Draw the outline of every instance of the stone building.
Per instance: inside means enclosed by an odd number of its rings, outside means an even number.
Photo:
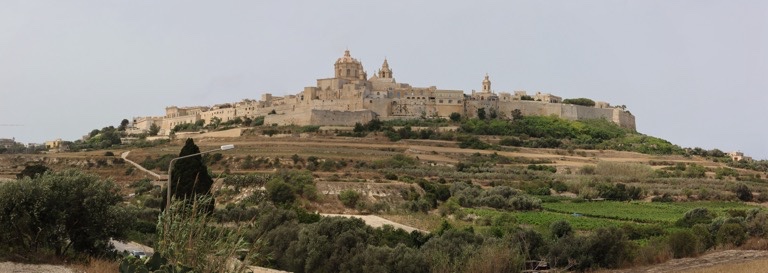
[[[732,151],[734,152],[730,152],[726,155],[730,156],[733,161],[752,161],[752,158],[748,156],[745,156],[743,152],[737,151]]]
[[[370,78],[359,60],[352,57],[348,49],[342,56],[333,64],[333,77],[329,78],[317,79],[315,86],[306,87],[297,94],[278,97],[268,93],[261,96],[261,100],[245,100],[236,103],[216,105],[212,107],[199,106],[182,108],[171,106],[166,108],[166,114],[162,119],[161,134],[168,134],[175,125],[202,121],[207,124],[216,117],[223,122],[239,117],[253,118],[264,115],[265,124],[292,125],[326,125],[351,126],[357,123],[364,123],[374,119],[384,120],[447,117],[454,113],[469,117],[476,117],[479,109],[497,113],[499,118],[511,118],[511,111],[519,110],[523,115],[554,115],[562,118],[574,120],[603,118],[614,122],[624,128],[635,129],[635,117],[623,109],[601,102],[596,107],[562,104],[562,98],[551,94],[538,92],[530,97],[525,91],[503,92],[495,92],[492,88],[490,77],[486,74],[480,85],[480,91],[473,90],[468,96],[461,90],[439,89],[435,86],[423,87],[414,87],[406,83],[400,83],[395,80],[393,70],[386,58],[380,67]],[[134,124],[157,123],[157,120],[148,118],[134,118]]]

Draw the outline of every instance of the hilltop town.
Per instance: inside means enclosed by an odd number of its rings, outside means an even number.
[[[624,128],[635,130],[635,117],[622,106],[613,106],[605,102],[593,102],[583,105],[572,104],[558,96],[540,92],[530,95],[525,91],[497,92],[492,89],[490,77],[486,74],[480,91],[473,90],[468,95],[462,90],[439,89],[435,86],[425,87],[414,87],[406,83],[398,83],[386,59],[373,76],[369,77],[361,62],[351,56],[347,49],[334,64],[334,74],[332,78],[317,79],[316,86],[306,87],[298,94],[279,97],[268,93],[262,95],[260,100],[245,99],[239,102],[204,106],[183,107],[171,106],[165,108],[166,116],[145,116],[133,118],[131,130],[138,133],[147,132],[154,126],[159,128],[159,135],[169,135],[174,127],[185,124],[203,123],[208,124],[215,120],[225,122],[238,118],[249,118],[264,117],[264,124],[291,125],[322,125],[351,126],[357,123],[365,123],[374,119],[385,120],[427,118],[446,118],[455,113],[465,117],[477,117],[478,110],[500,118],[512,118],[512,112],[518,110],[521,115],[551,115],[570,120],[605,119],[613,122]]]

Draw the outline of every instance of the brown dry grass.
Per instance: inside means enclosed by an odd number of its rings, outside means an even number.
[[[721,264],[705,268],[700,268],[678,271],[676,272],[683,273],[711,273],[734,272],[748,272],[753,273],[768,272],[768,259],[763,259],[761,260],[756,260],[741,262],[737,261],[730,263]]]
[[[92,259],[84,264],[80,264],[72,265],[71,268],[76,272],[99,273],[110,273],[119,272],[119,263],[118,261],[98,259]]]

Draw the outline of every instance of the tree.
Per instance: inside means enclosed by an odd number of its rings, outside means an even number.
[[[130,123],[131,122],[127,119],[123,119],[120,124],[118,128],[116,129],[119,131],[125,131],[127,127]]]
[[[477,115],[478,119],[484,120],[486,117],[486,113],[485,108],[481,108],[477,109]]]
[[[737,197],[741,200],[746,202],[748,201],[752,201],[753,197],[752,193],[748,186],[742,183],[739,183],[733,190]]]
[[[341,202],[345,206],[349,208],[354,208],[357,204],[357,203],[360,199],[360,195],[361,194],[354,190],[349,189],[351,190],[345,190],[340,193],[338,197]]]
[[[288,184],[278,179],[274,179],[269,181],[266,185],[267,194],[271,201],[277,204],[290,204],[294,202],[296,198],[292,187]]]
[[[496,109],[494,108],[490,108],[489,113],[489,117],[490,119],[494,119],[498,118],[498,113]]]
[[[180,199],[187,199],[192,201],[195,196],[210,195],[213,182],[208,173],[207,168],[203,162],[201,154],[178,160],[174,163],[173,171],[170,175],[172,186],[171,190],[174,197]],[[191,138],[188,138],[178,157],[200,153],[200,149]],[[215,200],[212,197],[208,207],[212,212]],[[168,201],[164,199],[163,202],[165,205]],[[166,195],[162,195],[166,198]]]
[[[559,220],[555,222],[554,222],[550,225],[550,229],[552,234],[555,238],[561,238],[573,234],[573,229],[569,222],[568,222],[564,220]]]
[[[153,123],[152,123],[149,128],[149,132],[148,132],[150,136],[155,136],[159,133],[160,129],[160,128],[157,124]]]
[[[460,121],[461,117],[461,114],[457,113],[458,112],[455,112],[451,113],[449,117],[451,121],[456,122]]]
[[[595,102],[593,100],[586,98],[576,98],[574,99],[564,99],[562,102],[565,104],[571,104],[584,106],[593,107],[595,106]]]
[[[35,164],[37,165],[32,165],[26,166],[22,172],[16,175],[18,179],[21,179],[25,177],[34,178],[41,175],[50,170],[50,169],[44,166],[45,165]]]
[[[718,230],[716,236],[717,243],[722,245],[726,245],[731,244],[736,246],[740,246],[746,241],[747,237],[747,230],[742,224],[738,223],[724,223]]]
[[[111,180],[102,180],[97,176],[83,173],[77,170],[68,170],[62,172],[48,173],[35,177],[5,183],[0,186],[0,221],[0,227],[4,232],[0,233],[0,244],[16,249],[15,253],[22,256],[28,254],[34,258],[40,250],[49,249],[59,256],[65,256],[70,249],[93,255],[106,253],[111,247],[110,237],[118,240],[126,238],[126,233],[131,226],[133,217],[120,205],[122,198],[116,185]]]
[[[515,109],[511,111],[512,119],[516,121],[522,119],[523,117],[521,110],[517,109]]]
[[[683,230],[677,231],[669,235],[668,239],[670,248],[672,252],[674,258],[679,258],[690,257],[695,256],[700,248],[698,239],[692,231],[688,230]]]
[[[687,227],[691,227],[697,224],[708,224],[712,222],[716,215],[714,213],[703,207],[699,207],[688,211],[684,214],[683,218],[679,219],[676,223],[678,226]]]
[[[217,117],[212,117],[209,123],[209,126],[215,129],[216,128],[220,125],[222,121],[221,119]]]

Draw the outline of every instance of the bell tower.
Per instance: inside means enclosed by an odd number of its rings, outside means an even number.
[[[387,60],[385,57],[384,63],[383,61],[382,67],[379,71],[378,76],[380,78],[393,78],[392,71],[389,67],[389,65]]]
[[[487,73],[486,73],[485,77],[482,83],[482,92],[486,93],[490,93],[491,91],[491,82]]]

